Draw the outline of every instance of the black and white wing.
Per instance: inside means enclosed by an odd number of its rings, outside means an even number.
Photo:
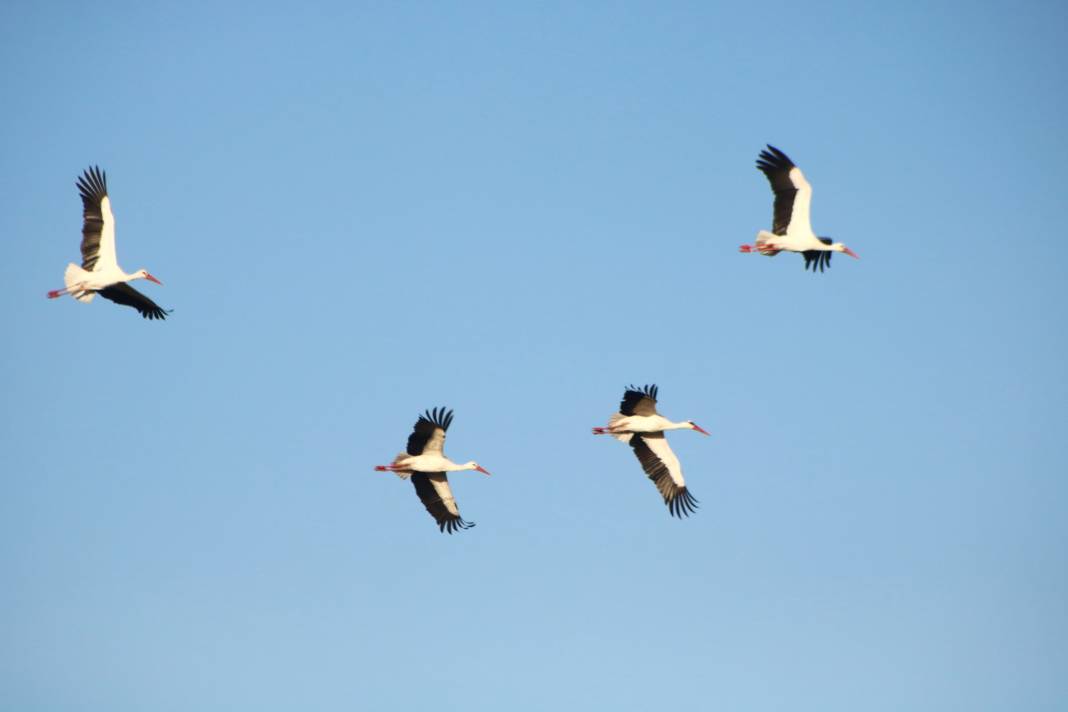
[[[150,320],[155,319],[165,319],[169,312],[161,308],[153,301],[135,289],[125,282],[118,282],[98,291],[101,296],[118,304],[135,308],[143,317]]]
[[[415,456],[432,453],[442,453],[447,429],[453,420],[453,412],[442,407],[429,410],[419,417],[408,440],[407,447],[407,454]]]
[[[681,518],[695,512],[697,505],[697,501],[688,490],[683,477],[681,465],[678,459],[670,448],[663,433],[649,433],[633,434],[629,442],[643,469],[656,486],[673,516]]]
[[[114,229],[115,225],[106,186],[106,174],[94,165],[88,169],[76,181],[83,203],[83,238],[81,244],[82,268],[88,271],[103,271],[117,268]]]
[[[418,496],[427,510],[437,523],[440,531],[451,534],[455,531],[466,529],[475,526],[475,522],[467,522],[461,518],[457,505],[453,496],[445,472],[432,473],[414,472],[410,477]]]
[[[655,384],[645,386],[641,388],[632,385],[627,389],[621,402],[619,412],[624,416],[648,416],[657,414],[656,408],[658,388]]]
[[[773,234],[781,236],[801,230],[805,235],[811,232],[810,219],[810,209],[812,189],[799,168],[780,150],[768,144],[767,150],[762,150],[756,164],[757,168],[765,174],[775,195],[773,215]]]

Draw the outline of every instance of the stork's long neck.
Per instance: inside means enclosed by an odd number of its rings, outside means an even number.
[[[662,431],[685,429],[690,427],[689,423],[685,421],[679,422],[673,422],[661,415],[658,414],[652,417],[650,424]]]

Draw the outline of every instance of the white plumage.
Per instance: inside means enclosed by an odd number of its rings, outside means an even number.
[[[769,145],[761,153],[757,161],[757,168],[765,173],[775,196],[773,212],[773,231],[758,231],[755,243],[742,245],[739,250],[744,253],[758,253],[771,257],[782,251],[800,252],[805,260],[805,268],[822,271],[829,266],[832,252],[841,252],[858,259],[856,254],[842,243],[833,242],[830,238],[817,236],[812,230],[810,216],[812,188],[800,169],[779,149]]]
[[[428,411],[419,417],[408,440],[406,451],[398,454],[390,465],[375,466],[374,470],[392,472],[403,479],[410,479],[418,496],[439,527],[440,531],[450,533],[474,526],[474,522],[467,522],[462,519],[446,475],[447,472],[473,470],[489,475],[487,471],[474,461],[458,464],[445,457],[443,451],[446,432],[453,419],[453,412],[443,407]]]
[[[679,517],[688,516],[697,509],[697,501],[687,489],[680,462],[666,441],[665,431],[687,429],[709,434],[692,421],[673,422],[656,412],[658,389],[656,385],[648,385],[641,389],[632,386],[626,390],[618,412],[611,415],[607,427],[593,427],[593,433],[610,435],[631,446],[644,471],[657,488],[673,516]]]
[[[168,313],[147,297],[129,285],[130,280],[144,279],[160,284],[159,280],[144,269],[128,274],[117,263],[115,244],[115,222],[107,190],[105,173],[95,166],[86,170],[76,181],[83,203],[83,236],[81,244],[82,266],[69,263],[64,274],[65,289],[49,291],[48,298],[57,298],[67,293],[79,302],[89,303],[97,293],[115,303],[133,307],[147,319],[164,319]]]

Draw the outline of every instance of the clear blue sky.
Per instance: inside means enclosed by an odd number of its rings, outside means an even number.
[[[0,708],[25,711],[718,709],[735,710],[1066,710],[1068,610],[1064,188],[1068,11],[1062,3],[759,3],[727,8],[708,3],[14,3],[0,7],[3,277],[0,424],[3,495],[0,501]],[[77,253],[81,218],[74,178],[91,163],[107,169],[123,266],[149,269],[165,283],[143,290],[175,313],[162,324],[110,304],[45,300]],[[702,509],[686,522],[671,519],[625,445],[593,437],[629,382],[660,384],[662,412],[712,431],[671,435]],[[745,257],[736,248],[770,225],[770,190],[752,163],[768,141],[790,153],[815,185],[814,226],[860,253],[813,277],[795,256]],[[463,515],[479,526],[452,537],[440,535],[407,483],[370,469],[402,448],[417,412],[442,403],[456,409],[446,453],[493,471],[452,477]]]

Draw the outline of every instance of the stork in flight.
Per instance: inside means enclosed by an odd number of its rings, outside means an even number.
[[[810,212],[812,188],[801,171],[786,154],[769,144],[766,150],[762,150],[755,166],[765,174],[775,195],[772,232],[759,231],[754,245],[745,244],[740,247],[742,253],[759,253],[771,257],[782,251],[800,252],[805,260],[805,270],[811,268],[814,274],[817,268],[822,272],[829,266],[832,252],[842,252],[859,259],[858,255],[840,242],[836,243],[829,238],[816,236],[811,229]]]
[[[491,475],[473,460],[462,464],[456,464],[444,456],[443,447],[447,430],[453,419],[453,412],[442,407],[425,413],[419,417],[408,440],[406,452],[398,454],[390,465],[375,466],[375,471],[389,471],[406,480],[410,477],[418,496],[429,513],[436,520],[440,531],[451,534],[458,529],[466,529],[474,526],[475,522],[466,522],[461,517],[446,476],[447,472],[472,470]]]
[[[49,291],[47,297],[55,299],[67,293],[80,302],[89,303],[96,294],[121,305],[134,307],[145,319],[165,319],[168,312],[127,283],[133,280],[144,279],[160,284],[159,280],[143,268],[129,275],[121,269],[117,262],[115,244],[115,223],[107,191],[105,173],[95,166],[86,170],[76,183],[83,202],[82,265],[68,264],[65,273],[65,288]]]
[[[618,412],[612,415],[606,427],[593,427],[593,433],[597,435],[608,434],[623,442],[629,443],[648,477],[653,481],[673,516],[680,518],[688,516],[697,509],[697,501],[687,489],[679,460],[669,446],[664,431],[687,429],[695,430],[707,436],[707,432],[692,421],[672,422],[656,412],[658,389],[657,385],[646,385],[642,390],[632,385],[625,392]]]

